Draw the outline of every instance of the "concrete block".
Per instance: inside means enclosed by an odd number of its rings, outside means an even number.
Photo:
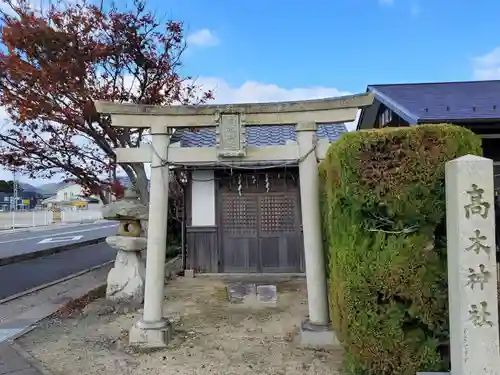
[[[129,330],[129,345],[145,349],[163,348],[168,346],[172,339],[173,333],[173,328],[171,322],[167,320],[165,320],[164,324],[154,327],[150,327],[139,321]]]
[[[305,347],[328,348],[341,346],[337,338],[335,333],[330,325],[323,326],[313,324],[307,319],[302,322],[300,329],[300,344]]]

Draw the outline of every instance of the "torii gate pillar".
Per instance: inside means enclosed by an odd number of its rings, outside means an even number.
[[[155,348],[166,347],[172,338],[172,326],[169,320],[163,317],[165,268],[167,241],[168,213],[169,171],[166,162],[170,138],[165,127],[164,131],[152,129],[151,133],[152,144],[150,190],[150,199],[149,210],[145,287],[144,306],[143,317],[129,331],[129,344],[137,346]]]
[[[326,347],[339,344],[330,323],[325,260],[323,249],[320,208],[318,162],[316,153],[310,151],[316,149],[318,140],[316,134],[317,124],[313,122],[302,122],[297,124],[296,129],[300,156],[299,169],[301,206],[305,260],[307,288],[309,315],[301,324],[300,341],[303,346]]]

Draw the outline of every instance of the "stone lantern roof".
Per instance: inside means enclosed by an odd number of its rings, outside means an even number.
[[[104,219],[109,220],[148,220],[148,207],[139,201],[137,193],[131,189],[126,189],[124,196],[121,200],[118,200],[107,205],[102,208],[102,214]]]

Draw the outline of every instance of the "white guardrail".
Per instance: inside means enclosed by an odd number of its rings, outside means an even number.
[[[53,212],[48,210],[30,210],[28,211],[16,211],[4,212],[0,211],[0,229],[22,228],[46,226],[54,223],[53,216]],[[61,213],[61,218],[55,223],[67,223],[92,222],[102,219],[102,213],[98,210],[63,210]]]

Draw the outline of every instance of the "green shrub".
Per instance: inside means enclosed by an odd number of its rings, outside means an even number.
[[[320,175],[323,180],[322,203],[324,232],[329,259],[330,295],[333,325],[345,349],[344,367],[345,373],[360,375],[415,375],[417,371],[448,371],[447,290],[446,259],[444,166],[447,161],[468,154],[482,155],[480,139],[469,130],[448,124],[439,124],[348,133],[331,146],[325,159],[320,166]]]

